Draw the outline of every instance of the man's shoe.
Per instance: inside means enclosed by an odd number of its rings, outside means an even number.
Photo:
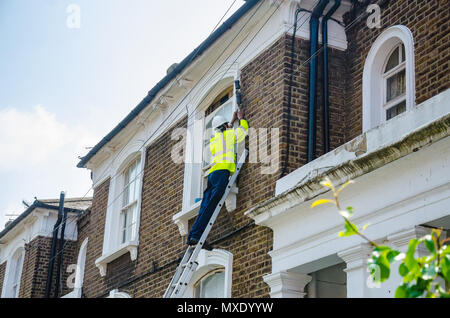
[[[206,250],[211,251],[213,248],[210,244],[205,241],[202,247],[202,248]],[[194,239],[189,239],[191,240],[188,240],[187,244],[191,246],[194,246],[198,244],[198,240]]]
[[[212,251],[213,249],[213,248],[209,243],[205,241],[202,247],[204,249],[208,251]]]

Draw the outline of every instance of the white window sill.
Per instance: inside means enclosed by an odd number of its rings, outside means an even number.
[[[171,218],[178,227],[181,236],[184,236],[188,234],[188,224],[189,220],[197,216],[199,209],[200,209],[201,201],[198,202],[192,205],[187,209],[181,211],[176,214]]]
[[[202,201],[199,201],[188,208],[179,212],[171,218],[178,227],[181,236],[184,236],[188,234],[188,224],[189,220],[197,216]],[[231,190],[225,202],[225,206],[228,212],[233,212],[236,208],[236,200],[239,188],[235,185],[234,185]]]
[[[131,241],[121,245],[116,249],[104,254],[99,258],[95,262],[95,264],[99,269],[102,277],[106,275],[107,264],[111,263],[113,261],[128,252],[130,252],[130,257],[132,261],[136,260],[137,256],[137,251],[139,243],[138,241]]]

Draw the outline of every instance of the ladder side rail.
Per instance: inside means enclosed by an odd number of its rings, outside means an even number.
[[[193,249],[192,247],[188,247],[181,260],[173,277],[169,285],[164,294],[163,298],[169,298],[172,293],[174,289],[173,284],[179,281],[180,278],[184,269],[182,265],[188,262],[188,261],[191,257]]]

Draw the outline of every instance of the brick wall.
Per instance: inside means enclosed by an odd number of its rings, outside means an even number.
[[[19,298],[41,298],[45,297],[45,291],[48,272],[48,264],[50,256],[51,246],[51,238],[39,236],[32,240],[32,241],[25,245],[25,252],[19,294]],[[69,275],[66,270],[69,265],[73,263],[75,247],[76,243],[72,241],[66,241],[63,256],[62,269],[61,271],[62,277],[61,281],[62,285],[62,294],[67,293],[68,289],[66,282]],[[54,294],[54,287],[56,283],[57,263],[57,256],[55,260],[51,293],[52,298]]]
[[[83,294],[87,297],[93,297],[106,289],[105,280],[100,276],[98,268],[95,265],[95,260],[101,256],[102,254],[103,241],[105,228],[106,212],[108,201],[108,196],[110,181],[109,177],[108,179],[94,189],[94,192],[91,211],[88,217],[89,223],[87,228],[89,240],[86,257],[83,290]]]
[[[371,46],[379,35],[386,29],[395,25],[404,25],[410,29],[414,37],[415,49],[416,104],[419,104],[449,88],[450,78],[448,66],[450,59],[450,36],[449,32],[450,20],[449,2],[445,0],[432,0],[428,1],[418,0],[395,0],[385,1],[366,1],[347,14],[345,18],[346,26],[364,11],[369,3],[379,3],[381,10],[381,28],[369,29],[366,25],[366,17],[360,20],[347,30],[348,46],[348,79],[346,107],[346,123],[348,128],[346,136],[347,142],[362,133],[362,76],[364,63]]]
[[[1,296],[4,280],[5,276],[6,266],[7,262],[5,261],[4,263],[0,264],[0,294]]]
[[[184,250],[184,245],[181,238],[173,239],[179,236],[178,229],[172,220],[172,215],[181,210],[184,173],[184,164],[174,164],[171,159],[172,146],[179,142],[171,140],[172,128],[148,147],[146,153],[146,161],[144,173],[142,203],[140,219],[138,260],[132,262],[128,253],[108,264],[106,277],[101,277],[94,263],[97,258],[101,257],[109,186],[109,179],[95,189],[92,209],[90,217],[89,238],[83,293],[88,297],[105,297],[111,289],[121,287],[121,291],[127,291],[134,296],[147,297],[157,297],[162,296],[174,266],[164,267],[166,263],[174,262]],[[186,127],[186,117],[173,126],[175,128]],[[155,275],[150,274],[155,269]]]
[[[89,237],[90,225],[90,217],[91,209],[88,209],[82,213],[77,221],[77,228],[78,238],[76,243],[72,250],[73,257],[72,264],[77,264],[78,260],[78,257],[81,246],[86,238]],[[76,272],[72,270],[69,274],[71,283],[75,283],[74,275],[72,275]],[[63,295],[67,294],[73,291],[73,288],[67,287],[64,291]],[[66,286],[68,281],[65,281]]]

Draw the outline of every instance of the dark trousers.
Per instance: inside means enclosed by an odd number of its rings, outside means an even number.
[[[215,209],[223,195],[226,189],[229,180],[230,174],[229,170],[217,170],[208,175],[208,179],[207,188],[204,193],[198,216],[188,236],[187,240],[194,239],[198,241],[203,233]]]

